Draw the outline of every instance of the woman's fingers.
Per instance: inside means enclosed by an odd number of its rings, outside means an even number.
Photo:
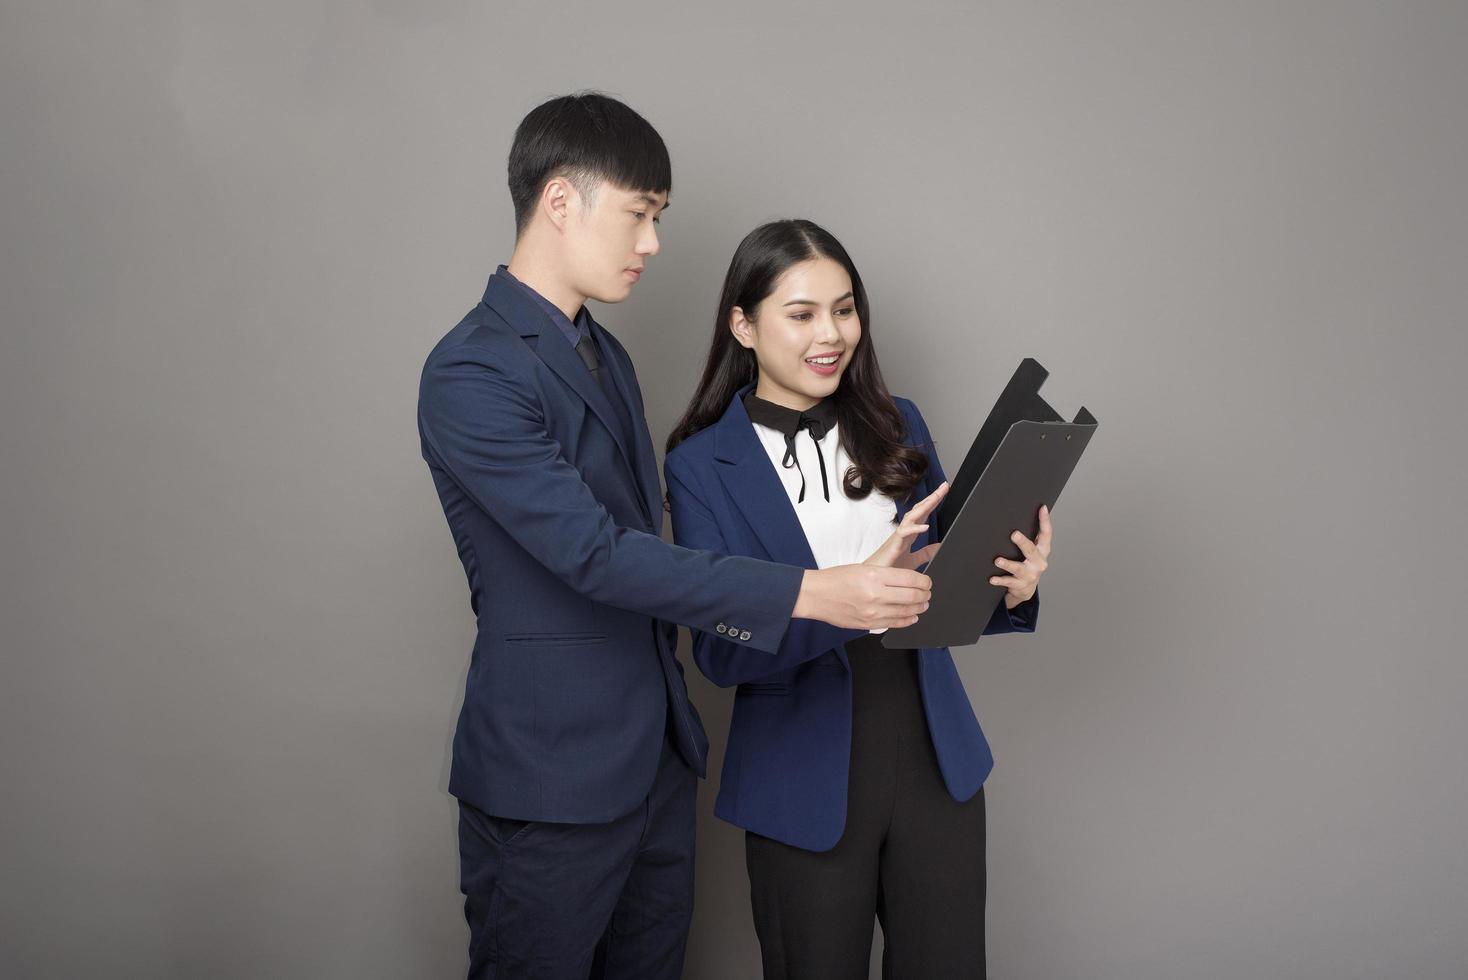
[[[912,507],[904,517],[904,524],[910,519],[917,521],[925,521],[930,513],[934,510],[946,495],[950,485],[945,481],[930,494]]]
[[[927,530],[928,525],[900,526],[889,537],[864,563],[890,566],[898,564],[910,550],[910,539]]]
[[[928,496],[908,510],[897,527],[876,553],[866,560],[869,564],[901,565],[910,568],[922,563],[911,559],[911,540],[931,528],[926,519],[947,494],[950,485],[945,481]]]
[[[931,561],[941,547],[941,543],[933,543],[907,555],[907,560],[911,562],[911,567],[915,567],[926,564]]]
[[[929,495],[911,507],[905,517],[910,517],[920,520],[926,520],[927,516],[934,510],[946,495],[950,486],[948,482],[944,481]]]
[[[1020,592],[1027,591],[1033,587],[1047,567],[1053,533],[1048,507],[1043,504],[1039,510],[1040,529],[1036,539],[1032,540],[1017,529],[1010,538],[1020,549],[1024,557],[1023,562],[1001,557],[996,558],[993,564],[1010,575],[992,575],[988,579],[989,584]]]
[[[897,533],[904,533],[908,535],[921,534],[928,529],[928,516],[938,504],[947,490],[934,490],[922,503],[903,515],[903,519],[897,524]]]

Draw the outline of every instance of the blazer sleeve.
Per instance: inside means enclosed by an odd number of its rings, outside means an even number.
[[[1033,597],[1009,610],[1001,600],[983,631],[984,635],[1013,632],[1035,632],[1038,619],[1038,587]],[[905,410],[909,424],[913,426],[913,442],[924,449],[928,456],[929,466],[924,482],[923,495],[930,493],[946,480],[932,437],[920,412],[914,403],[906,399],[897,399]],[[930,539],[941,541],[947,529],[935,515]],[[996,567],[993,571],[997,574],[1001,571]]]
[[[438,351],[425,367],[420,389],[419,425],[424,444],[464,493],[532,556],[568,586],[594,601],[711,631],[718,622],[739,622],[748,632],[747,646],[770,653],[778,649],[800,590],[802,569],[743,557],[731,557],[669,545],[659,537],[616,524],[549,433],[531,383],[508,372],[493,352],[469,344]]]
[[[859,629],[843,629],[816,620],[793,619],[773,655],[749,651],[747,646],[732,641],[715,629],[692,628],[694,659],[702,672],[716,685],[727,687],[791,669],[866,633]],[[700,484],[684,456],[674,451],[665,458],[665,472],[675,542],[686,547],[727,553],[727,546],[716,519],[699,491]]]

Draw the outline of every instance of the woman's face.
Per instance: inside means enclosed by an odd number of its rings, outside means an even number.
[[[730,330],[741,345],[754,351],[758,365],[759,377],[756,393],[758,397],[802,412],[835,392],[861,338],[862,325],[856,311],[850,277],[841,264],[827,257],[818,257],[791,266],[777,281],[773,290],[753,311],[735,307],[730,318]]]

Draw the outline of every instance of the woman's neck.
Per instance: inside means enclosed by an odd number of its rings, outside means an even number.
[[[754,394],[763,400],[799,412],[803,412],[819,404],[822,400],[790,390],[767,381],[762,374],[756,386]]]

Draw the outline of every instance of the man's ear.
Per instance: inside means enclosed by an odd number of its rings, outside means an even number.
[[[539,200],[539,208],[555,228],[564,231],[571,212],[580,202],[579,194],[570,180],[563,176],[557,176],[548,180],[542,190]]]
[[[754,330],[752,321],[747,318],[742,308],[737,306],[731,310],[729,328],[738,343],[748,349],[752,349],[754,345]]]

